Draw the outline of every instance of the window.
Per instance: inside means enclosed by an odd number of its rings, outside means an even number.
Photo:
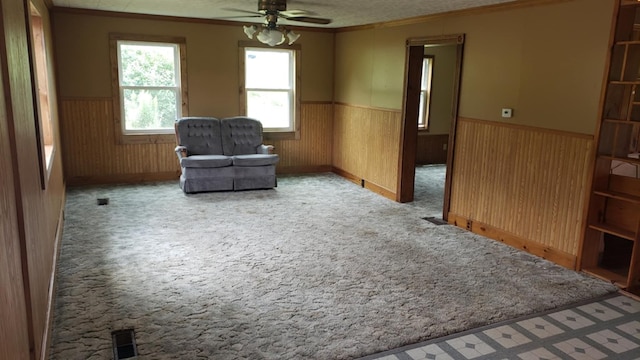
[[[42,18],[36,7],[30,2],[31,53],[33,93],[37,136],[39,144],[39,148],[41,171],[41,184],[43,189],[46,188],[46,183],[48,176],[50,170],[54,151],[54,138],[52,122],[49,80],[49,73],[45,39],[45,35]]]
[[[112,74],[117,74],[114,98],[114,112],[121,142],[127,143],[136,142],[174,142],[174,123],[176,119],[187,115],[185,47],[185,41],[181,38],[163,38],[143,36],[112,35],[112,66],[117,67]]]
[[[180,93],[179,50],[177,45],[171,44],[118,41],[118,55],[120,94],[124,133],[151,132],[170,132],[173,128],[174,121],[181,115],[180,104],[181,100]]]
[[[426,56],[423,60],[422,77],[421,81],[420,102],[420,108],[418,120],[418,126],[419,130],[428,130],[429,122],[429,113],[431,94],[431,90],[433,70],[433,60],[434,60],[432,56]]]
[[[268,137],[274,138],[273,133],[280,133],[282,138],[295,138],[297,131],[299,105],[298,94],[296,90],[297,80],[297,49],[279,49],[255,47],[241,47],[242,60],[241,80],[244,84],[241,101],[241,112],[262,122],[265,133]]]

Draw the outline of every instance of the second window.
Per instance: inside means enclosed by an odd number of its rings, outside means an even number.
[[[296,50],[244,47],[244,103],[246,115],[262,122],[265,132],[295,132],[296,96]]]

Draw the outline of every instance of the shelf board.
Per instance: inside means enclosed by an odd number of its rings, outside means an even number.
[[[609,160],[616,160],[633,164],[640,165],[640,159],[625,157],[619,157],[607,155],[603,155],[601,154],[597,156],[599,157],[597,158],[601,158]]]
[[[633,231],[630,231],[619,227],[604,223],[598,222],[599,223],[590,224],[589,227],[591,229],[603,232],[623,238],[631,241],[635,241],[636,235]]]
[[[640,81],[627,81],[617,80],[616,80],[609,81],[609,84],[622,85],[640,85]]]
[[[621,192],[609,190],[603,191],[595,190],[594,194],[602,196],[632,203],[636,204],[640,204],[640,197]]]
[[[582,271],[600,278],[611,282],[622,289],[626,289],[628,285],[628,281],[627,276],[618,273],[610,270],[599,267],[591,267],[589,268],[583,268]]]
[[[633,125],[640,124],[640,121],[629,120],[621,119],[614,119],[607,118],[603,119],[603,122],[629,125]],[[636,102],[638,103],[632,103],[635,105],[640,105],[640,102]]]

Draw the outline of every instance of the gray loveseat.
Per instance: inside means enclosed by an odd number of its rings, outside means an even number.
[[[175,126],[178,145],[175,150],[181,166],[180,186],[185,193],[234,190],[263,189],[274,188],[277,184],[275,166],[279,160],[279,156],[271,153],[273,146],[262,144],[263,127],[261,123],[257,120],[245,117],[236,117],[221,119],[210,117],[187,117],[176,120]]]

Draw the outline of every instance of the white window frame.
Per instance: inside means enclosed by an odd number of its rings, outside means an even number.
[[[116,132],[116,142],[120,144],[153,143],[175,143],[175,128],[139,129],[126,129],[124,106],[124,90],[129,89],[170,90],[176,94],[176,118],[188,116],[188,108],[186,58],[186,39],[182,37],[158,36],[127,34],[110,34],[110,43],[112,74],[113,104]],[[176,79],[175,86],[122,86],[121,57],[121,48],[123,44],[129,45],[168,46],[174,47],[174,65]]]
[[[301,47],[295,44],[284,49],[268,47],[242,41],[239,47],[239,55],[241,63],[240,70],[240,114],[248,115],[248,103],[247,99],[249,91],[278,92],[285,92],[288,94],[290,107],[289,112],[289,126],[281,128],[267,127],[263,127],[265,138],[270,139],[299,139],[300,134],[299,127],[299,123],[300,101],[298,87],[299,86],[300,54]],[[247,88],[246,85],[246,65],[245,60],[247,51],[282,52],[288,52],[290,61],[289,72],[290,85],[288,89],[262,88]]]
[[[418,129],[421,130],[428,131],[429,127],[431,98],[433,78],[433,72],[434,56],[428,55],[423,57],[423,61],[420,96],[420,107],[418,121]]]
[[[182,116],[181,106],[180,71],[180,50],[178,44],[172,43],[150,42],[141,41],[117,40],[118,68],[122,68],[122,45],[137,45],[155,47],[164,47],[173,48],[174,58],[174,86],[148,86],[124,85],[122,80],[123,72],[119,70],[119,89],[121,102],[120,105],[122,119],[125,119],[125,113],[124,94],[126,90],[167,90],[175,93],[176,119]],[[125,135],[130,134],[146,134],[171,133],[175,132],[173,128],[127,129],[126,121],[121,121],[122,130]]]

